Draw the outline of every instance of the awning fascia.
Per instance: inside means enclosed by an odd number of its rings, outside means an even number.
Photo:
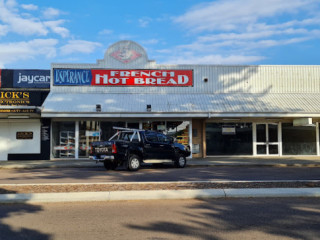
[[[277,118],[288,118],[307,117],[320,118],[320,113],[64,113],[58,112],[60,113],[47,112],[49,113],[42,113],[40,117],[51,118],[221,118],[223,117],[228,118],[232,117],[243,118],[257,118],[255,117],[264,118],[268,118],[272,117]]]

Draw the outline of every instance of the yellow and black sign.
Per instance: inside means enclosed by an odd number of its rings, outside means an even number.
[[[0,109],[0,113],[36,113],[36,109]]]
[[[10,90],[12,91],[6,90],[1,90],[0,93],[0,105],[13,106],[41,106],[41,105],[48,93],[49,92],[35,91],[20,91]]]
[[[16,132],[16,139],[33,139],[33,132]]]
[[[0,105],[29,105],[30,103],[30,94],[29,92],[19,91],[1,91],[0,94]]]

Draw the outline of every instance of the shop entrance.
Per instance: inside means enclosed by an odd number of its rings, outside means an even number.
[[[113,127],[125,127],[138,129],[140,128],[162,132],[176,139],[179,144],[190,145],[192,144],[189,132],[190,121],[134,121],[130,122],[120,121],[110,121],[88,120],[83,120],[81,121],[53,121],[52,124],[52,158],[70,158],[74,159],[79,158],[88,158],[91,143],[95,141],[103,140],[105,141],[115,134]]]
[[[254,142],[254,155],[280,155],[279,152],[279,124],[277,123],[258,123],[254,124],[254,132],[253,130],[254,136],[253,135]]]

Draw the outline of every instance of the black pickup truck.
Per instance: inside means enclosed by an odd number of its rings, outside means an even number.
[[[158,132],[146,130],[131,129],[114,127],[118,132],[108,140],[110,141],[105,141],[93,142],[91,145],[90,158],[98,162],[103,162],[106,169],[114,169],[119,166],[122,165],[126,166],[129,170],[134,171],[138,170],[140,167],[142,162],[146,162],[150,163],[159,161],[164,162],[169,161],[174,163],[176,167],[183,168],[186,164],[186,157],[190,156],[190,151],[189,147],[183,145],[175,142],[173,138]]]

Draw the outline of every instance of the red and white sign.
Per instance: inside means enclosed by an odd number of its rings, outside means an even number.
[[[99,70],[91,69],[92,77],[91,85],[100,86],[163,86],[178,87],[187,86],[193,86],[193,70]]]

